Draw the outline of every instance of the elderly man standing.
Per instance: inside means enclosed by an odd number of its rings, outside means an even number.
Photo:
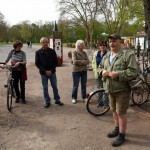
[[[130,93],[131,91],[129,84],[129,81],[136,77],[138,72],[137,67],[136,59],[134,53],[135,52],[129,51],[124,52],[121,48],[121,39],[120,35],[116,34],[112,34],[109,38],[109,43],[110,49],[111,51],[105,55],[102,62],[99,67],[99,72],[102,76],[103,77],[104,89],[108,91],[109,95],[110,102],[110,106],[113,112],[113,116],[115,127],[115,129],[107,135],[110,138],[117,137],[117,139],[116,140],[112,142],[112,146],[116,147],[121,145],[125,141],[125,137],[127,122],[127,110],[129,106]]]
[[[45,108],[46,108],[50,107],[51,103],[51,99],[48,92],[48,81],[50,78],[51,85],[53,89],[53,91],[55,103],[56,104],[60,106],[64,105],[63,104],[60,100],[60,97],[58,93],[57,85],[56,70],[57,62],[57,58],[56,54],[54,50],[48,47],[48,39],[46,37],[42,37],[40,40],[41,45],[42,45],[41,49],[40,49],[36,51],[35,60],[35,64],[39,70],[39,72],[41,76],[43,88],[44,97],[46,105],[45,104]]]

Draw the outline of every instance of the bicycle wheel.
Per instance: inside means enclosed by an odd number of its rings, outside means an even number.
[[[102,99],[105,92],[103,89],[99,89],[95,91],[89,94],[91,95],[89,96],[86,104],[87,111],[91,114],[95,116],[100,116],[108,112],[110,108],[108,105],[106,106],[101,105],[101,101],[103,101]]]
[[[143,82],[141,83],[143,84],[139,85],[141,86],[136,89],[132,91],[132,101],[134,104],[139,106],[143,104],[148,100],[149,94],[149,87],[147,83]]]
[[[8,111],[11,111],[12,103],[12,98],[13,90],[13,86],[10,82],[10,84],[8,84],[7,93],[7,107]]]

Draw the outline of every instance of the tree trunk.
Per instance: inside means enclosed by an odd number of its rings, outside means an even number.
[[[90,45],[90,41],[91,43],[90,39],[91,39],[90,35],[89,30],[86,30],[86,46],[89,47]]]
[[[147,35],[148,41],[148,49],[150,52],[150,0],[143,0],[144,9],[145,17],[145,31]]]

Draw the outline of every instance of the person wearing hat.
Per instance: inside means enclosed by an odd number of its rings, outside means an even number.
[[[110,138],[117,137],[112,143],[112,146],[115,147],[120,146],[126,140],[125,136],[127,124],[127,111],[129,106],[129,102],[131,89],[129,83],[129,81],[136,77],[138,72],[136,60],[134,52],[130,51],[127,51],[125,56],[125,52],[121,49],[121,36],[117,34],[113,34],[108,37],[109,39],[110,52],[107,53],[100,64],[99,68],[99,72],[101,76],[102,74],[104,89],[109,93],[110,107],[112,109],[113,113],[114,124],[115,126],[114,130],[106,135]]]
[[[72,73],[73,81],[72,98],[72,102],[74,105],[77,101],[78,88],[80,79],[81,79],[81,89],[82,97],[83,101],[87,101],[86,89],[87,77],[87,65],[89,64],[89,60],[87,54],[84,50],[84,41],[82,40],[77,40],[76,43],[76,49],[73,53],[72,57],[73,71]]]

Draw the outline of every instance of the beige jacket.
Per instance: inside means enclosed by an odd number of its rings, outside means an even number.
[[[73,72],[76,72],[87,71],[87,65],[89,64],[89,60],[86,52],[85,51],[81,52],[77,51],[74,51],[72,56],[73,68]]]

